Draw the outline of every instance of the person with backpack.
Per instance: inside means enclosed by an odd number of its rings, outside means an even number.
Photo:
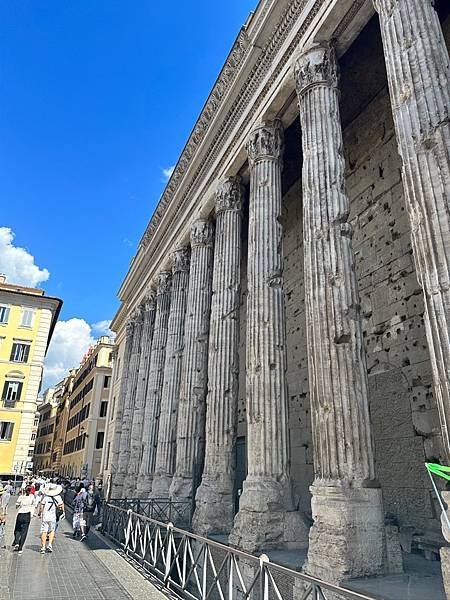
[[[82,484],[79,484],[76,489],[76,494],[73,501],[73,537],[78,537],[81,535],[83,540],[85,537],[85,519],[84,521],[85,503],[86,491]]]
[[[95,490],[93,483],[90,483],[87,491],[84,498],[84,511],[83,515],[85,523],[85,530],[80,540],[82,542],[86,538],[88,534],[92,524],[95,517],[100,511],[100,499],[99,495]]]
[[[52,545],[55,535],[56,526],[60,519],[64,518],[64,504],[61,497],[62,487],[58,484],[54,483],[50,483],[46,486],[41,488],[43,496],[38,508],[38,516],[42,518],[40,533],[41,533],[41,554],[45,554],[45,552],[53,552],[53,547]],[[46,549],[47,534],[49,537],[49,542]]]

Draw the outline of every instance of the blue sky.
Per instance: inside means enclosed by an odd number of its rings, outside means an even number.
[[[60,296],[64,301],[62,320],[80,319],[91,325],[112,318],[118,306],[116,295],[141,236],[165,185],[164,170],[175,163],[240,28],[256,5],[256,0],[231,0],[219,3],[197,1],[168,3],[144,1],[80,0],[74,2],[21,0],[0,3],[0,98],[0,147],[1,213],[0,226],[11,230],[7,243],[10,257],[17,258],[16,247],[24,248],[34,259],[34,264],[51,274],[42,284],[48,294]],[[10,258],[6,268],[4,254],[2,270],[14,269]]]

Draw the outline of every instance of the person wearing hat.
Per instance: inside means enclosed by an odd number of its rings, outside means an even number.
[[[41,553],[43,554],[47,551],[52,553],[53,549],[52,544],[54,539],[57,522],[64,517],[64,505],[61,496],[62,486],[55,483],[48,483],[45,487],[41,488],[43,496],[39,506],[38,514],[42,519],[40,532],[41,534]],[[50,541],[46,549],[46,546],[47,534]]]

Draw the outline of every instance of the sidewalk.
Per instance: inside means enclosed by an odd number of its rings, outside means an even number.
[[[23,600],[72,600],[77,597],[92,600],[166,600],[167,596],[163,595],[155,586],[132,567],[102,536],[92,531],[87,542],[81,542],[72,538],[72,528],[68,520],[60,524],[53,547],[55,552],[41,555],[39,535],[40,519],[32,518],[23,556],[11,551],[16,512],[12,501],[7,519],[6,540],[7,550],[0,549],[0,599]]]

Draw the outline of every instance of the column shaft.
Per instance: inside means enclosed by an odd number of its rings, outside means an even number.
[[[337,580],[377,573],[381,570],[383,519],[380,490],[374,488],[374,463],[368,400],[368,382],[351,229],[348,219],[350,206],[345,184],[345,166],[337,84],[337,65],[334,53],[328,46],[318,46],[304,53],[298,60],[296,67],[296,80],[299,99],[303,149],[303,212],[305,291],[310,394],[314,452],[315,481],[311,489],[314,524],[311,530],[307,571],[327,580]]]
[[[113,445],[111,453],[111,471],[112,475],[111,492],[111,498],[120,498],[122,491],[122,484],[123,482],[118,474],[118,467],[120,452],[120,444],[123,421],[125,401],[127,391],[128,375],[132,347],[134,328],[134,322],[130,319],[126,325],[125,341],[124,342],[125,346],[122,361],[121,378],[115,418],[115,423],[113,441]],[[117,367],[120,366],[116,362]]]
[[[191,263],[185,325],[185,334],[178,417],[176,445],[176,470],[170,489],[170,496],[177,499],[190,497],[201,476],[203,464],[205,418],[205,405],[207,385],[207,365],[211,294],[211,275],[213,252],[213,226],[209,221],[201,220],[194,223],[191,232]]]
[[[281,177],[283,142],[282,123],[276,121],[257,126],[251,133],[247,147],[249,156],[250,180],[248,262],[247,330],[246,349],[247,435],[248,474],[243,486],[239,509],[230,538],[230,543],[254,552],[292,542],[302,546],[306,545],[306,530],[293,509],[289,468],[288,413],[286,373],[286,340],[283,283],[283,255],[281,218],[282,202]]]
[[[208,391],[206,403],[206,425],[205,462],[202,481],[196,496],[196,510],[194,516],[194,530],[204,535],[211,533],[229,533],[232,527],[234,514],[234,497],[235,449],[237,418],[239,359],[238,351],[239,341],[240,278],[241,260],[242,189],[239,178],[228,178],[219,185],[216,194],[216,223],[208,362]]]
[[[128,464],[127,475],[124,482],[124,488],[129,498],[135,495],[139,471],[142,446],[142,440],[144,421],[146,393],[148,381],[153,333],[156,309],[156,301],[154,293],[151,291],[147,296],[144,302],[143,327],[141,339],[141,351],[139,359],[139,364],[138,377],[131,433],[130,450],[130,455]]]
[[[425,309],[424,317],[434,383],[434,390],[440,417],[444,449],[446,460],[450,461],[450,114],[450,60],[442,30],[431,0],[375,0],[374,5],[379,14],[393,115],[399,151],[403,163],[402,174],[406,205],[411,225],[412,243],[418,280],[423,289]]]
[[[168,497],[169,489],[174,472],[176,428],[184,341],[184,330],[187,294],[189,279],[189,248],[181,248],[172,254],[172,287],[170,313],[168,323],[168,333],[162,395],[157,447],[152,492],[152,497]]]
[[[163,380],[169,317],[171,294],[171,273],[164,271],[159,274],[158,279],[156,301],[156,312],[150,359],[150,363],[145,405],[144,423],[142,439],[142,453],[137,490],[137,495],[146,498],[150,496],[155,462],[159,423],[160,408]]]
[[[142,307],[138,308],[134,317],[134,332],[128,374],[127,388],[122,421],[122,427],[120,441],[117,480],[118,485],[122,485],[122,495],[129,495],[127,490],[123,488],[123,484],[127,474],[130,451],[131,432],[138,376],[139,363],[139,359],[141,348],[141,341],[143,322],[143,314]]]

